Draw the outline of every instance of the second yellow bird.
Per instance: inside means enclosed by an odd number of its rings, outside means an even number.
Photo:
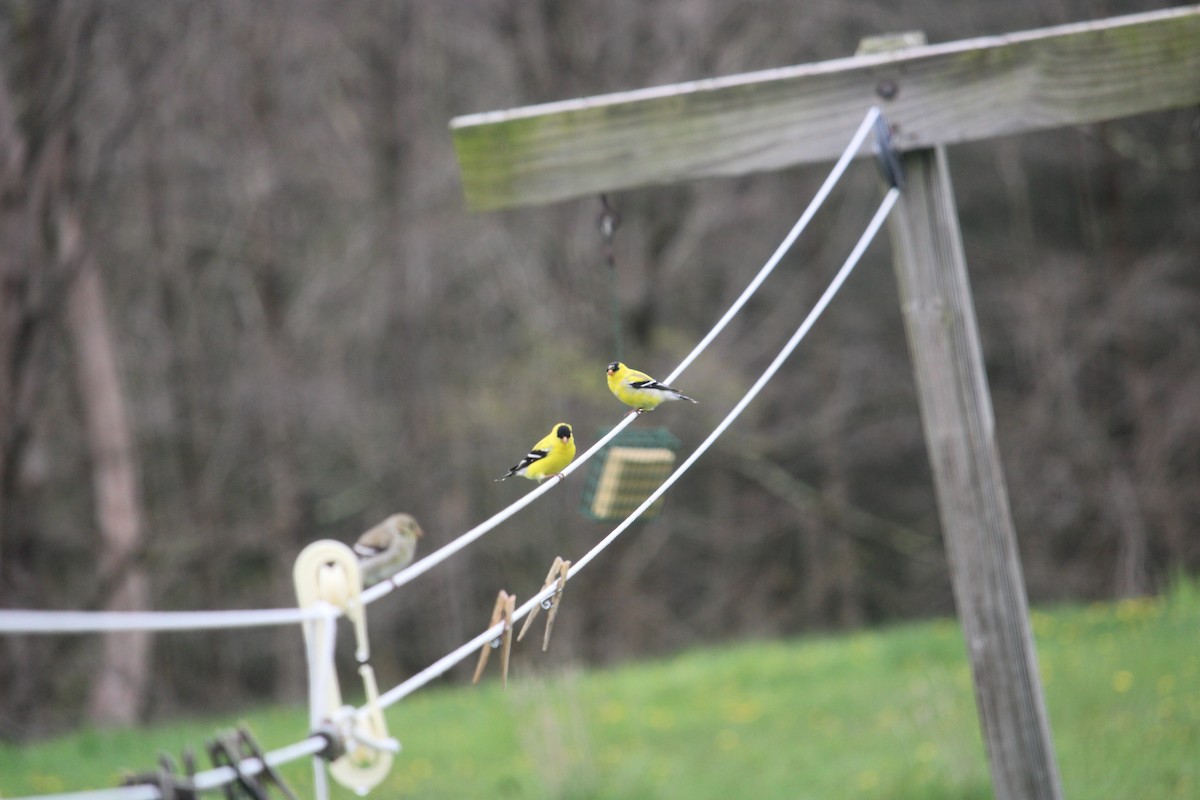
[[[675,389],[659,382],[646,374],[628,367],[620,362],[611,362],[607,368],[607,380],[609,388],[618,399],[638,412],[652,411],[663,402],[677,400],[684,400],[694,403],[699,402]]]
[[[550,433],[534,445],[523,459],[516,464],[504,475],[495,480],[499,481],[517,475],[532,480],[541,481],[552,476],[562,477],[561,472],[575,457],[576,447],[571,425],[560,422],[551,429]]]

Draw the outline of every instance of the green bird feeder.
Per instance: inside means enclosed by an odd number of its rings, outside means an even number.
[[[592,460],[582,496],[582,513],[595,521],[612,521],[624,519],[654,492],[673,470],[680,441],[664,428],[649,429],[626,429],[600,450]],[[654,519],[660,512],[664,500],[661,496],[638,518],[644,520]],[[608,430],[600,429],[599,436],[605,435]]]

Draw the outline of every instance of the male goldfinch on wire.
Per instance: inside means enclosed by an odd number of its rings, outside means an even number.
[[[562,477],[561,471],[572,461],[576,453],[576,447],[571,425],[560,422],[551,429],[550,433],[534,445],[523,459],[516,464],[504,475],[495,480],[499,481],[517,475],[532,480],[541,481],[550,476]]]
[[[394,573],[411,563],[415,554],[418,539],[425,534],[413,516],[405,513],[398,513],[390,516],[361,535],[351,548],[364,566],[369,565],[373,573]]]
[[[611,362],[607,368],[607,380],[609,388],[618,399],[639,413],[653,410],[665,401],[684,400],[694,403],[698,402],[675,389],[659,382],[644,373],[630,368],[620,362]]]

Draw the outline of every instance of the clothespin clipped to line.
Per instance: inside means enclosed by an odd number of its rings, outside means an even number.
[[[236,776],[236,785],[247,795],[256,800],[269,800],[269,784],[273,784],[289,800],[298,800],[297,796],[275,770],[266,760],[265,754],[244,725],[233,732],[220,735],[206,746],[214,767],[227,766],[233,770]],[[263,765],[257,775],[250,775],[242,770],[243,759],[254,757]],[[233,782],[223,786],[227,800],[234,800],[239,796],[235,793]]]
[[[274,785],[287,800],[298,800],[297,796],[267,760],[264,752],[246,726],[242,724],[234,731],[220,733],[205,746],[213,768],[227,767],[235,773],[235,780],[223,785],[223,792],[228,800],[247,796],[256,800],[269,800],[270,786]],[[158,789],[163,800],[196,800],[199,794],[194,782],[195,770],[195,758],[190,748],[183,751],[185,777],[178,777],[173,759],[165,753],[159,755],[157,771],[128,776],[122,782],[122,786],[150,785]],[[243,762],[251,758],[257,759],[261,766],[254,774],[243,770]]]
[[[361,598],[363,582],[359,558],[349,547],[339,541],[321,540],[308,545],[298,556],[293,570],[299,608],[312,608],[325,603],[340,609],[354,626],[356,637],[356,658],[360,664],[358,672],[363,682],[367,713],[360,717],[351,706],[343,706],[334,660],[335,622],[332,618],[304,622],[304,633],[309,665],[310,695],[310,722],[315,732],[326,738],[331,745],[319,755],[330,763],[329,772],[341,785],[361,795],[376,787],[389,773],[394,753],[400,752],[400,744],[388,735],[385,716],[378,703],[378,692],[373,669],[368,663],[369,651],[364,605]]]
[[[184,750],[184,763],[187,777],[181,778],[177,776],[174,762],[168,754],[160,753],[158,760],[158,770],[151,772],[127,775],[121,782],[122,787],[151,785],[158,789],[162,800],[196,800],[197,794],[192,779],[195,773],[194,757],[190,750]]]
[[[507,678],[512,639],[512,627],[516,601],[516,597],[500,589],[496,600],[488,627],[489,629],[503,621],[503,629],[500,635],[484,645],[481,649],[479,658],[473,679],[473,683],[478,683],[485,668],[492,649],[501,648],[502,687],[507,688]]]
[[[553,625],[569,573],[571,562],[560,557],[556,557],[543,583],[543,590],[554,584],[556,587],[554,594],[533,607],[527,617],[517,637],[517,642],[521,641],[528,630],[540,607],[547,610],[546,626],[544,635],[542,648],[543,652],[547,651]]]

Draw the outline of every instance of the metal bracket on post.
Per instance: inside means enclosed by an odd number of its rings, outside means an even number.
[[[874,149],[876,162],[882,177],[889,188],[904,190],[904,174],[899,153],[894,145],[891,129],[884,115],[881,110],[875,121],[873,130],[874,138]]]

